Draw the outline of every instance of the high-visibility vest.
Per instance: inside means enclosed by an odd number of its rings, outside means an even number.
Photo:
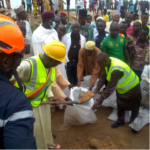
[[[33,91],[37,88],[38,88],[46,82],[47,78],[47,76],[48,76],[45,68],[39,56],[33,56],[35,57],[31,57],[25,60],[25,61],[29,61],[31,65],[31,74],[30,81],[28,82],[24,82],[24,83],[26,87],[25,95],[26,95]],[[38,107],[40,105],[41,101],[47,101],[47,90],[48,86],[45,91],[44,91],[35,99],[31,101],[30,101],[32,106],[34,107]],[[51,70],[51,74],[50,81],[51,79],[49,86],[53,84],[55,79],[55,67],[52,67]]]
[[[108,67],[105,67],[105,70],[107,75],[107,79],[109,82],[111,78],[111,74],[114,70],[118,70],[122,71],[124,75],[123,76],[120,80],[119,78],[116,88],[116,89],[118,93],[123,94],[127,92],[133,88],[139,83],[139,79],[138,77],[127,64],[120,60],[112,57],[110,57],[111,61],[111,64],[109,69],[108,71]]]

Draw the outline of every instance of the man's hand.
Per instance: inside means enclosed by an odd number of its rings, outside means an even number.
[[[97,101],[92,107],[91,109],[93,110],[97,108],[97,106],[100,102]]]
[[[92,91],[92,86],[90,86],[89,89],[89,91]]]
[[[81,87],[81,81],[78,81],[77,86],[80,87]]]
[[[67,98],[66,96],[65,101],[73,101],[68,97]]]
[[[96,90],[92,93],[97,94],[98,91]]]
[[[50,97],[50,101],[61,101],[61,100],[55,97]]]
[[[73,87],[73,85],[71,84],[68,86],[69,88],[70,91]]]

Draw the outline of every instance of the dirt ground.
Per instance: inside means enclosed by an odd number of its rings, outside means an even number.
[[[114,122],[107,119],[111,112],[112,112],[112,108],[100,107],[102,108],[99,108],[96,114],[98,121],[94,124],[88,124],[80,126],[72,126],[69,130],[63,131],[59,131],[60,128],[63,124],[64,110],[60,110],[58,109],[53,113],[52,114],[52,133],[56,135],[55,143],[56,143],[60,144],[62,149],[149,149],[149,125],[147,125],[137,134],[133,134],[131,131],[131,127],[130,129],[129,124],[125,124],[125,125],[116,129],[112,129],[111,126]]]

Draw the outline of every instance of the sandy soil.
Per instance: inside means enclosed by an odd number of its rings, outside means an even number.
[[[59,131],[60,128],[63,124],[64,110],[60,110],[58,109],[53,113],[52,114],[52,132],[58,137],[55,139],[55,143],[57,143],[61,145],[62,149],[149,149],[149,125],[147,125],[137,134],[133,134],[131,131],[131,127],[130,129],[129,124],[125,124],[125,125],[117,129],[112,129],[111,126],[114,122],[107,119],[111,112],[112,112],[112,108],[100,107],[96,114],[98,119],[98,121],[94,124],[88,124],[80,126],[72,126],[69,130],[63,131]]]

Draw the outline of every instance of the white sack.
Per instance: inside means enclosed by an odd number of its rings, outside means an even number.
[[[113,109],[113,111],[108,118],[108,119],[116,122],[118,118],[117,113],[117,109]],[[131,111],[125,111],[125,123],[128,123],[130,121]]]
[[[146,125],[150,122],[149,120],[150,114],[149,109],[145,107],[143,108],[144,107],[140,107],[138,118],[137,116],[135,119],[129,126],[133,129],[137,131],[139,131]]]
[[[94,103],[94,99],[92,97],[88,102],[81,104],[70,106],[68,105],[65,111],[64,120],[64,125],[82,125],[88,123],[95,123],[97,120],[97,118],[93,110],[91,110],[91,106],[92,107]],[[79,101],[80,97],[80,94],[85,92],[89,90],[86,89],[84,88],[73,87],[75,88],[71,89],[70,93],[70,97],[72,100],[73,101]]]

